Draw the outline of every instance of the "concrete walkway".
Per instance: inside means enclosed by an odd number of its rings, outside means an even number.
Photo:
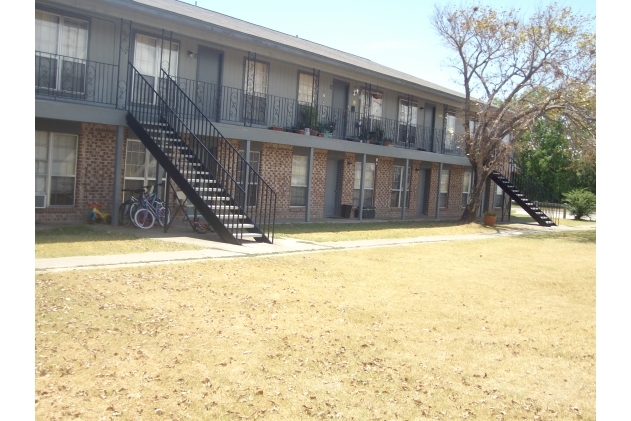
[[[202,247],[201,250],[158,252],[97,256],[85,256],[39,259],[35,259],[35,270],[39,273],[43,272],[90,269],[117,268],[148,265],[178,263],[211,259],[219,259],[319,252],[333,250],[385,247],[449,241],[468,241],[519,235],[527,233],[595,229],[595,226],[578,228],[563,226],[548,228],[541,227],[535,224],[511,224],[509,229],[499,229],[493,233],[441,236],[432,236],[397,239],[365,240],[334,242],[313,242],[284,238],[276,238],[273,244],[258,243],[253,241],[247,241],[241,246],[223,243],[215,236],[191,236],[188,232],[184,234],[181,229],[175,229],[166,234],[148,231],[147,235],[156,240],[190,244]],[[126,229],[121,227],[103,227],[109,230]]]

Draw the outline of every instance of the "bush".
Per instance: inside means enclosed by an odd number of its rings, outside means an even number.
[[[575,189],[563,195],[564,199],[566,202],[570,213],[574,214],[575,219],[580,219],[584,216],[588,217],[596,211],[596,195],[584,189]]]

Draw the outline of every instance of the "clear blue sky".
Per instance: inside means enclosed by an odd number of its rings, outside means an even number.
[[[452,79],[457,76],[454,71],[444,66],[448,54],[430,24],[430,16],[435,2],[412,0],[374,0],[356,1],[320,0],[309,4],[274,0],[267,1],[253,0],[184,0],[185,2],[252,23],[315,42],[369,59],[373,61],[454,90],[462,91],[459,83],[454,83]],[[524,14],[534,10],[538,4],[547,5],[550,1],[538,2],[487,0],[479,3],[497,8],[515,6],[521,8]],[[566,0],[556,2],[560,5],[567,5],[577,12],[596,16],[596,0]]]

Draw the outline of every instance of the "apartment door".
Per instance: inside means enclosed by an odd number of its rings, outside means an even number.
[[[340,194],[339,171],[340,166],[343,165],[344,160],[331,159],[327,159],[327,165],[325,191],[324,216],[326,217],[339,215]]]
[[[435,116],[436,108],[434,104],[425,103],[424,120],[424,144],[422,147],[428,151],[435,152],[434,140],[435,136],[434,132],[435,124]]]
[[[417,209],[417,216],[424,215],[428,215],[428,208],[430,189],[431,170],[427,169],[421,169],[419,175],[419,199]]]
[[[196,104],[207,118],[217,121],[219,119],[220,103],[220,91],[222,70],[223,52],[208,48],[200,45],[198,51],[197,70],[197,85],[194,100]]]
[[[348,96],[349,84],[338,80],[333,80],[332,99],[332,111],[333,119],[336,123],[336,128],[334,134],[336,137],[344,139],[346,137],[348,116],[347,117]]]

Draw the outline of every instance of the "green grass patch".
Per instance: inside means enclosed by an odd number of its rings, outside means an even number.
[[[95,228],[85,225],[67,226],[48,229],[40,229],[35,231],[35,258],[54,258],[61,257],[105,255],[171,251],[194,250],[202,248],[192,245],[162,241],[138,237],[131,232],[121,232],[115,229],[109,230],[104,227]]]
[[[382,239],[413,238],[423,236],[454,235],[466,234],[487,233],[495,232],[495,229],[476,223],[464,224],[458,221],[393,221],[389,222],[336,223],[310,223],[278,224],[275,228],[275,235],[279,237],[289,237],[308,241],[325,242]]]

